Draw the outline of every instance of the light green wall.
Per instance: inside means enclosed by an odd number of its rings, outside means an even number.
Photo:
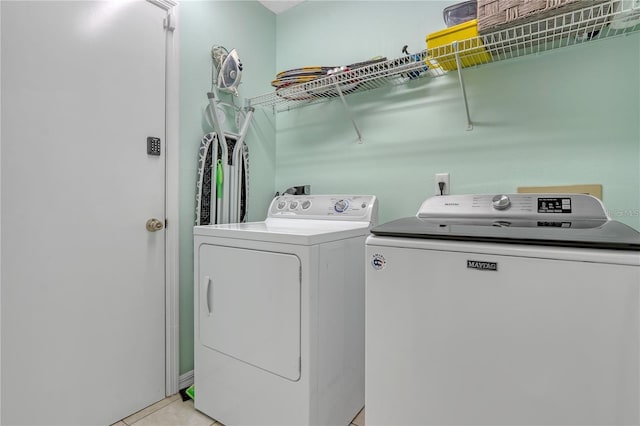
[[[211,47],[220,44],[230,50],[236,47],[244,67],[239,98],[235,99],[236,105],[244,106],[244,98],[255,96],[270,90],[269,83],[273,77],[275,68],[275,15],[256,1],[186,1],[180,3],[180,266],[180,374],[193,370],[193,228],[195,217],[195,193],[196,189],[198,150],[202,136],[212,130],[205,121],[203,112],[208,102],[206,94],[211,87]],[[262,220],[274,192],[275,140],[275,120],[271,113],[257,111],[246,141],[249,148],[250,175],[249,220]],[[230,102],[232,95],[221,94],[223,101]],[[227,124],[234,121],[232,116],[228,115]],[[236,131],[235,126],[226,130]]]
[[[613,40],[599,41],[524,58],[464,70],[474,130],[466,131],[465,115],[456,74],[410,82],[405,85],[352,95],[346,98],[363,133],[364,144],[356,144],[356,134],[339,100],[275,115],[258,109],[255,128],[249,133],[250,161],[250,220],[261,220],[274,191],[300,184],[311,184],[312,193],[369,193],[380,197],[380,222],[415,214],[420,203],[433,192],[433,174],[449,171],[453,194],[513,192],[518,186],[595,183],[604,184],[604,201],[615,218],[640,229],[640,40],[639,34]],[[200,139],[207,130],[202,114],[210,81],[210,47],[215,44],[238,48],[245,69],[241,94],[247,98],[273,90],[269,85],[276,71],[308,65],[343,65],[382,55],[391,58],[400,57],[403,44],[413,53],[423,49],[426,34],[443,28],[442,9],[453,2],[427,1],[308,1],[276,17],[254,1],[181,2],[181,216],[180,225],[181,241],[180,292],[181,374],[193,369],[193,260],[192,233],[197,154]]]
[[[437,79],[423,79],[403,85],[350,96],[346,98],[363,134],[364,144],[356,144],[356,134],[339,100],[277,114],[276,188],[281,190],[294,184],[310,184],[313,193],[372,193],[380,198],[380,222],[415,214],[421,202],[433,193],[433,174],[440,172],[450,172],[452,194],[515,192],[518,186],[603,183],[604,201],[613,217],[640,229],[640,124],[640,36],[634,35],[610,40],[598,41],[542,54],[463,70],[475,130],[466,131],[466,119],[455,72]],[[364,60],[377,55],[393,58],[401,56],[401,47],[406,44],[413,53],[423,48],[425,35],[444,28],[441,11],[450,2],[348,1],[332,2],[308,1],[279,16],[277,22],[277,69],[282,70],[307,65],[341,65]]]

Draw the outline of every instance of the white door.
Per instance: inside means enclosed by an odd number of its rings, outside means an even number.
[[[162,24],[167,11],[148,2],[138,1],[56,1],[34,2],[1,2],[2,78],[2,248],[2,424],[109,424],[165,397],[165,302],[164,231],[148,232],[144,225],[152,217],[164,222],[165,197],[165,31]],[[147,155],[147,137],[161,138],[161,155]]]

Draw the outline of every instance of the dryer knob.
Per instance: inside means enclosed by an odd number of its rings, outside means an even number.
[[[311,202],[308,200],[306,200],[301,203],[301,205],[302,209],[306,210],[307,209],[311,206]]]
[[[506,195],[497,195],[493,197],[492,202],[493,208],[497,210],[504,210],[508,208],[511,204],[511,202],[508,196]]]
[[[339,200],[335,203],[334,208],[336,212],[341,213],[345,212],[348,208],[349,205],[347,200],[342,199],[340,200]]]

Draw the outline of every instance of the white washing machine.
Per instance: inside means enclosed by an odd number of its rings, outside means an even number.
[[[587,195],[565,194],[515,194],[495,196],[479,195],[435,197],[424,201],[416,217],[401,219],[374,228],[367,241],[366,300],[366,424],[373,425],[638,425],[640,420],[640,232],[609,219],[601,202]]]
[[[260,222],[199,226],[194,227],[195,289],[195,408],[226,425],[347,425],[364,405],[364,246],[371,227],[377,221],[377,199],[373,196],[348,196],[310,195],[276,197],[270,205],[267,220]]]

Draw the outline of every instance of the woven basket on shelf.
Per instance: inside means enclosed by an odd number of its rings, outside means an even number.
[[[478,33],[483,34],[491,32],[537,20],[602,3],[609,0],[478,0],[477,5]]]

